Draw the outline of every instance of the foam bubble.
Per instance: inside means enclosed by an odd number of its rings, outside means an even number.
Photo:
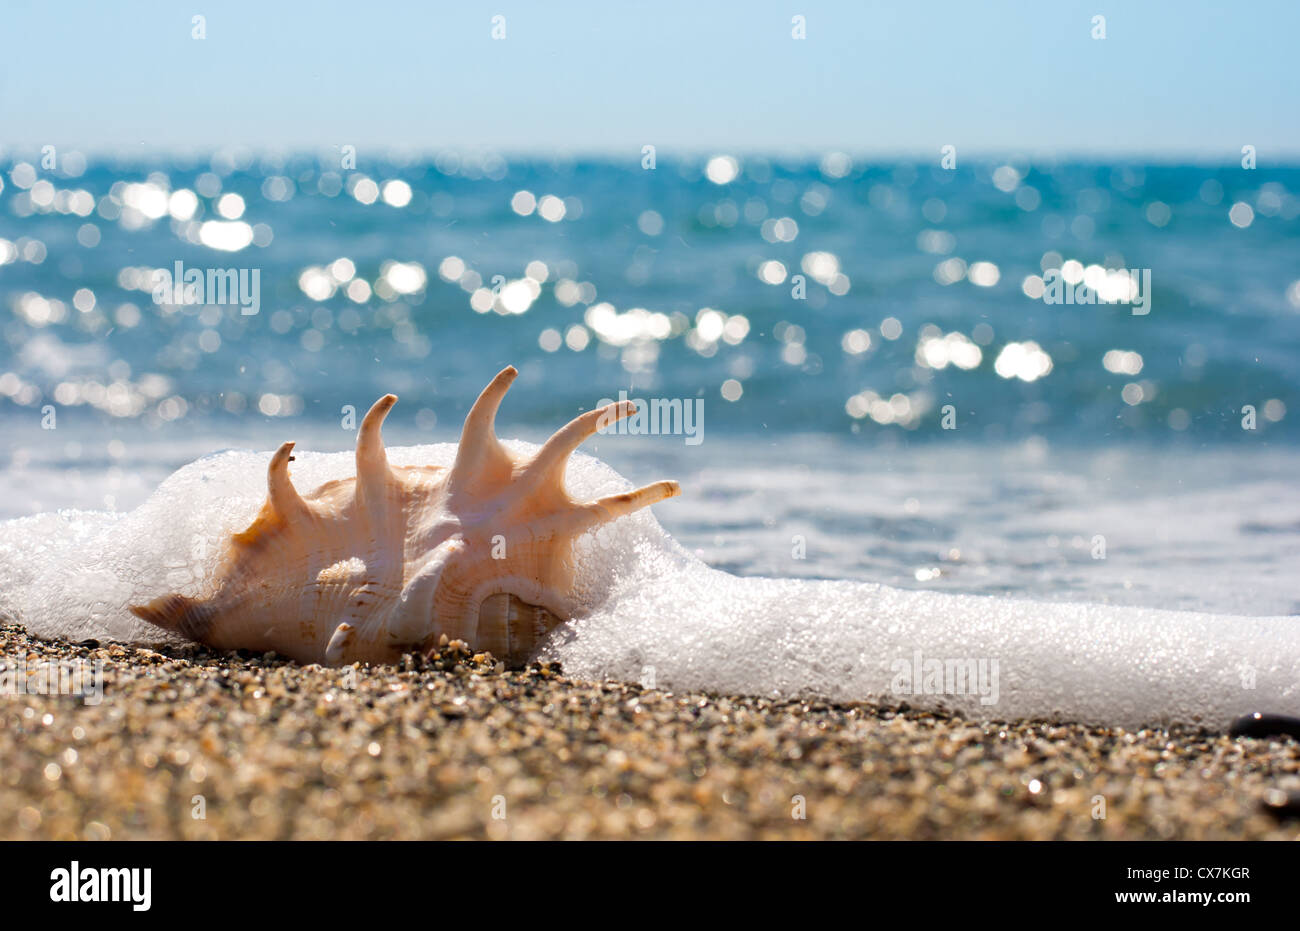
[[[600,529],[579,544],[580,579],[591,613],[557,631],[542,651],[576,677],[652,681],[655,687],[787,697],[806,696],[951,709],[978,719],[1044,718],[1116,725],[1195,723],[1221,729],[1236,715],[1255,710],[1300,714],[1300,624],[1292,617],[1255,618],[1110,605],[1056,603],[897,589],[871,583],[737,577],[711,568],[676,543],[647,511]],[[0,610],[40,635],[156,643],[166,638],[125,609],[169,591],[196,594],[213,572],[224,536],[248,525],[264,498],[267,453],[228,451],[202,458],[171,475],[143,505],[127,514],[69,510],[8,521],[0,540]],[[632,486],[602,461],[577,453],[567,473],[573,495],[592,498]],[[352,453],[297,454],[293,480],[303,490],[353,473]],[[390,447],[393,464],[450,464],[455,446]],[[520,453],[537,448],[528,443],[511,443]]]

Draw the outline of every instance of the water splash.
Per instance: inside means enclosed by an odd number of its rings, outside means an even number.
[[[1114,605],[1056,603],[899,589],[871,583],[739,577],[711,568],[678,544],[648,513],[605,527],[578,548],[583,584],[603,598],[589,615],[557,631],[543,651],[575,676],[640,681],[659,687],[774,696],[808,696],[950,709],[981,719],[1046,718],[1116,725],[1195,723],[1221,729],[1236,715],[1257,709],[1300,713],[1300,625],[1295,617],[1243,617]],[[0,539],[0,610],[39,635],[155,643],[166,638],[130,614],[125,607],[169,590],[196,594],[214,569],[222,538],[248,524],[263,499],[266,453],[226,450],[177,470],[140,508],[125,514],[69,510],[8,521]],[[577,455],[567,477],[573,494],[592,497],[632,486],[598,458]],[[295,482],[304,488],[351,473],[352,453],[302,454],[295,464]],[[454,445],[389,448],[393,464],[450,464]]]

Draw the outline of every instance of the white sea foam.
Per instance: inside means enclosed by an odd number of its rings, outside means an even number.
[[[1300,714],[1300,617],[1241,617],[1130,606],[1058,603],[899,589],[871,583],[739,577],[711,568],[668,535],[650,513],[612,524],[580,545],[583,582],[605,599],[588,615],[558,631],[543,651],[574,676],[646,681],[665,689],[878,701],[954,709],[980,719],[1035,717],[1123,725],[1193,721],[1221,729],[1234,715],[1255,710]],[[264,497],[266,453],[226,452],[208,456],[177,471],[144,503],[129,513],[65,511],[8,521],[0,530],[0,609],[40,635],[157,643],[160,632],[132,616],[125,607],[169,591],[196,593],[215,566],[220,540],[248,524]],[[568,470],[573,494],[594,497],[630,486],[616,471],[595,458],[578,454]],[[300,453],[293,467],[294,482],[304,489],[353,472],[351,453]],[[389,448],[393,463],[450,463],[453,445]],[[968,666],[996,676],[983,690],[941,675]],[[940,677],[927,683],[926,663],[939,662]]]

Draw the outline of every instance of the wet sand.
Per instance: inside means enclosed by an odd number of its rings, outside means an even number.
[[[984,724],[910,710],[645,690],[633,684],[573,681],[545,665],[507,672],[490,659],[452,650],[393,666],[339,670],[192,647],[165,650],[36,640],[14,625],[0,625],[0,662],[32,671],[44,662],[103,661],[103,701],[93,705],[74,695],[0,694],[0,837],[11,839],[425,838],[998,839],[1300,839],[1300,820],[1279,819],[1260,804],[1270,791],[1300,789],[1300,744],[1290,740],[1236,740],[1188,729],[1126,730],[1040,723]]]

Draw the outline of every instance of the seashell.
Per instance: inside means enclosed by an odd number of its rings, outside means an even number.
[[[620,402],[582,414],[556,433],[530,458],[516,457],[501,444],[493,428],[497,409],[518,371],[508,366],[487,386],[468,413],[452,467],[390,467],[381,438],[381,425],[398,398],[390,394],[378,400],[365,416],[357,437],[355,478],[329,482],[303,496],[288,475],[294,444],[286,441],[272,456],[268,470],[268,498],[250,526],[230,538],[208,591],[201,598],[171,593],[130,609],[135,615],[161,628],[216,648],[275,652],[305,663],[393,662],[406,652],[430,652],[450,640],[462,640],[474,651],[487,651],[515,666],[524,662],[549,631],[581,610],[575,584],[574,542],[588,530],[680,493],[678,485],[668,480],[582,504],[565,491],[565,468],[572,451],[599,429],[636,411],[629,402]]]

